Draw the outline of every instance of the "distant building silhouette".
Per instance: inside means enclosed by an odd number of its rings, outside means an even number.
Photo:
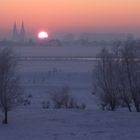
[[[16,22],[14,23],[12,36],[12,40],[16,42],[25,42],[26,40],[26,33],[24,25],[24,24],[23,20],[21,26],[19,33],[17,27]]]
[[[13,41],[16,41],[16,43],[19,39],[17,28],[16,22],[15,22],[13,27],[13,31],[12,36]]]
[[[20,41],[25,42],[26,36],[24,24],[23,20],[22,23],[20,33]]]

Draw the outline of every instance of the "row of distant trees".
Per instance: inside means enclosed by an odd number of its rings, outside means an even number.
[[[89,40],[85,38],[78,38],[80,39],[72,40],[67,40],[53,39],[49,39],[40,41],[36,41],[32,39],[30,39],[24,42],[16,41],[18,42],[14,41],[5,39],[1,40],[0,41],[0,46],[21,46],[19,47],[25,46],[23,47],[28,46],[26,47],[31,46],[43,46],[41,45],[46,46],[53,47],[68,46],[78,45],[79,46],[91,46],[89,47],[97,46],[95,47],[102,46],[106,46],[110,45],[110,46],[114,44],[114,40],[113,39],[111,40],[97,40],[93,38],[93,40]],[[140,40],[137,40],[138,44],[140,41]]]
[[[128,108],[130,112],[134,107],[137,112],[140,112],[140,59],[138,56],[140,53],[137,45],[135,41],[129,40],[124,43],[116,43],[116,45],[115,49],[111,50],[111,51],[104,48],[97,56],[100,59],[95,67],[95,85],[98,98],[102,107],[102,109],[105,109],[114,111],[118,107],[124,106]]]

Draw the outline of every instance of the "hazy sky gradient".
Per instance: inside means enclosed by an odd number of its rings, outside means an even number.
[[[106,32],[104,31],[113,32],[115,31],[120,32],[126,31],[127,32],[140,32],[140,0],[0,0],[0,29],[3,30],[9,29],[13,24],[14,21],[17,21],[18,25],[23,19],[28,29],[35,31],[42,29],[47,29],[49,32],[78,31],[84,32],[89,31],[99,32],[97,31]]]

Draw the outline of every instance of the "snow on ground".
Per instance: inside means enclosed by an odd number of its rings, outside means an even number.
[[[83,103],[89,108],[93,108],[94,107],[93,104],[94,100],[92,94],[93,90],[92,79],[92,73],[86,72],[70,72],[72,73],[57,71],[50,71],[48,72],[27,72],[20,74],[21,76],[22,82],[21,84],[24,89],[25,94],[26,93],[27,97],[28,95],[32,95],[32,98],[31,103],[35,105],[33,106],[39,107],[41,106],[41,102],[46,101],[50,101],[51,95],[53,93],[54,93],[65,86],[69,87],[69,94],[73,96],[80,104]]]
[[[97,105],[96,101],[93,95],[91,95],[91,73],[72,73],[56,72],[52,72],[42,73],[22,73],[21,75],[26,94],[32,94],[31,105],[19,107],[13,111],[9,112],[9,125],[4,125],[0,124],[0,140],[113,140],[140,140],[140,135],[139,131],[140,129],[140,114],[135,112],[130,113],[124,109],[120,109],[115,112],[107,111],[101,111]],[[48,92],[54,88],[61,87],[65,82],[70,86],[72,95],[87,105],[87,109],[83,110],[69,109],[43,109],[41,105],[41,101],[50,99],[48,97]],[[46,75],[46,80],[42,78]],[[0,121],[2,120],[2,116],[0,116]]]
[[[22,80],[21,83],[26,95],[32,95],[31,101],[31,105],[22,106],[10,112],[9,113],[9,125],[4,125],[0,124],[0,140],[113,140],[140,140],[140,114],[135,112],[130,113],[126,110],[121,109],[115,112],[105,111],[101,111],[98,106],[96,98],[91,94],[93,90],[93,76],[92,70],[94,66],[94,62],[77,61],[79,62],[69,61],[70,62],[64,61],[33,62],[24,62],[20,63],[19,68],[19,74]],[[87,107],[86,110],[68,110],[62,109],[58,110],[54,109],[42,109],[41,101],[45,101],[50,100],[50,94],[52,90],[60,88],[65,85],[67,85],[70,89],[70,94],[75,97],[79,103],[85,103]],[[39,56],[89,56],[93,55],[97,51],[93,48],[89,47],[82,47],[78,49],[74,50],[76,48],[72,47],[67,48],[61,47],[55,47],[49,48],[41,47],[42,49],[33,47],[25,48],[14,47],[15,52],[23,56],[32,56],[30,55]],[[2,116],[0,114],[0,121],[2,120]]]
[[[100,48],[103,48],[103,46],[101,47],[97,46],[97,47],[95,46],[91,47],[93,46],[88,47],[90,46],[61,46],[53,47],[39,46],[41,47],[37,46],[27,47],[28,46],[22,47],[24,46],[20,47],[19,46],[15,47],[17,46],[13,47],[15,46],[12,47],[15,52],[16,53],[20,56],[49,56],[47,57],[51,56],[51,57],[55,56],[56,57],[61,56],[65,57],[63,56],[69,57],[67,56],[75,57],[73,56],[79,57],[77,56],[81,57],[82,55],[82,57],[86,56],[91,57],[95,57],[97,53],[102,49]]]
[[[37,61],[39,62],[33,61],[22,61],[24,62],[19,62],[19,71],[24,72],[41,72],[52,71],[53,69],[57,69],[61,71],[68,72],[86,72],[90,71],[91,72],[93,70],[95,63],[94,61]]]
[[[139,134],[140,126],[140,114],[136,113],[130,113],[125,111],[109,112],[105,112],[97,110],[54,110],[28,109],[28,107],[25,111],[21,110],[11,112],[10,115],[9,124],[7,125],[0,125],[0,140],[139,140],[140,138],[140,132]]]

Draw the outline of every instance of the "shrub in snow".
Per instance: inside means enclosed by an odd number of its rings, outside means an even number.
[[[31,105],[31,103],[32,95],[30,93],[28,96],[22,97],[18,100],[19,103],[25,106],[30,105]]]
[[[42,108],[45,109],[49,109],[51,104],[50,101],[46,101],[48,102],[44,101],[40,104],[42,104]]]
[[[52,94],[52,98],[51,98],[53,102],[54,106],[54,108],[64,108],[69,109],[72,108],[70,109],[74,108],[81,109],[79,108],[84,109],[85,107],[86,106],[82,104],[81,106],[79,105],[78,104],[76,100],[69,94],[69,88],[66,86],[64,87],[60,90],[55,93]]]
[[[31,93],[30,95],[29,93],[28,98],[32,98],[33,97]]]
[[[83,102],[80,107],[80,109],[84,109],[82,110],[86,109],[86,106]]]

